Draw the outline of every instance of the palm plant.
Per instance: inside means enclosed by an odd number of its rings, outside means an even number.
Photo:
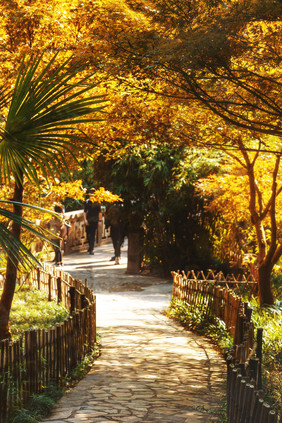
[[[93,123],[102,119],[95,116],[103,110],[105,99],[100,95],[90,95],[95,84],[89,82],[89,77],[78,77],[83,69],[82,63],[72,65],[73,57],[69,59],[59,66],[55,66],[57,55],[53,56],[51,60],[45,64],[41,55],[22,62],[14,88],[12,92],[3,89],[0,95],[0,108],[8,108],[8,113],[3,125],[0,129],[0,167],[2,183],[14,183],[13,208],[14,216],[0,210],[0,214],[13,219],[10,231],[0,226],[0,243],[8,254],[6,272],[6,277],[0,302],[0,340],[10,336],[9,327],[9,316],[15,289],[18,265],[24,256],[31,257],[20,241],[21,228],[23,225],[34,231],[30,223],[22,217],[23,182],[26,177],[39,186],[39,172],[47,178],[54,175],[63,170],[69,171],[65,157],[66,153],[75,157],[75,150],[82,150],[84,145],[92,142],[85,133],[77,128],[77,124]]]
[[[15,222],[28,231],[38,237],[50,243],[49,236],[49,231],[44,228],[36,226],[36,223],[23,217],[19,216],[13,212],[3,207],[0,207],[0,215],[3,219],[0,223],[0,247],[3,253],[7,255],[16,266],[17,266],[19,262],[26,271],[32,266],[41,264],[21,241],[21,240],[14,235],[9,228],[7,222]],[[56,213],[45,209],[27,204],[19,203],[20,206],[32,208],[37,211],[46,212],[52,215],[57,215]],[[16,202],[0,200],[0,204],[4,206],[9,206],[17,204]]]

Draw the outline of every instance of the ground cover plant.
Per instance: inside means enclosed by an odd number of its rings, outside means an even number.
[[[259,308],[257,300],[253,298],[250,302],[250,304],[253,310],[252,319],[256,328],[263,328],[263,341],[262,364],[263,387],[265,395],[265,400],[273,406],[278,413],[281,413],[282,395],[282,329],[281,325],[282,317],[282,302],[277,301],[275,306]]]
[[[220,351],[223,355],[227,354],[228,350],[232,345],[232,339],[226,330],[224,322],[220,319],[213,316],[205,315],[199,307],[194,307],[193,309],[186,303],[177,299],[173,298],[172,299],[169,306],[165,313],[169,318],[174,319],[179,322],[188,330],[194,331],[200,335],[207,337]],[[223,397],[219,409],[208,410],[210,414],[214,414],[220,423],[226,422],[226,398]]]
[[[22,286],[16,291],[11,312],[11,317],[10,322],[13,339],[17,339],[23,331],[30,329],[47,328],[65,320],[70,313],[62,305],[52,301],[48,301],[47,294],[34,288],[30,288],[27,286]],[[33,394],[31,399],[27,407],[23,409],[15,409],[11,416],[10,423],[36,423],[48,416],[58,400],[64,393],[67,390],[80,380],[90,369],[94,361],[100,354],[100,343],[98,340],[91,353],[85,356],[83,360],[73,369],[68,377],[64,378],[60,387],[53,384],[46,386],[43,392],[39,394]],[[96,338],[100,339],[99,334]]]
[[[68,389],[72,387],[88,373],[94,361],[100,354],[100,343],[98,340],[90,354],[86,355],[79,365],[72,370],[69,377],[63,379],[61,386],[51,384],[47,386],[41,394],[33,394],[28,406],[24,409],[16,409],[12,415],[9,423],[38,423],[48,416],[50,414],[56,403],[64,394]]]
[[[53,301],[48,301],[48,297],[47,294],[34,288],[24,287],[17,288],[11,311],[11,315],[10,326],[13,339],[18,338],[21,332],[30,329],[46,329],[51,326],[53,326],[57,323],[61,322],[67,318],[69,314],[65,307]]]
[[[225,354],[232,345],[232,339],[226,330],[225,323],[220,319],[216,317],[204,314],[201,308],[196,306],[192,308],[186,303],[173,298],[168,309],[166,311],[167,316],[180,322],[187,330],[191,330],[201,335],[205,336],[217,346],[218,346],[222,354]]]
[[[264,398],[280,415],[281,411],[282,389],[282,329],[281,325],[282,317],[281,284],[281,277],[277,276],[273,279],[274,292],[277,299],[275,306],[269,306],[261,307],[257,298],[244,299],[252,309],[252,320],[256,328],[263,328],[262,374],[263,378],[263,384]],[[196,306],[192,308],[189,304],[173,298],[167,311],[166,312],[167,316],[178,321],[188,330],[194,331],[209,338],[213,343],[217,345],[222,353],[226,354],[233,343],[232,339],[226,331],[225,324],[219,319],[212,316],[207,316]]]

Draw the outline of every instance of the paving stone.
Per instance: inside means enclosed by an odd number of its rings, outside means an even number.
[[[76,278],[88,280],[88,286],[96,291],[97,301],[97,327],[102,336],[102,353],[84,379],[62,398],[50,418],[43,421],[53,423],[132,423],[212,423],[218,420],[214,411],[224,392],[224,377],[226,370],[225,363],[209,341],[191,332],[187,332],[178,324],[166,318],[162,312],[168,305],[171,294],[171,281],[136,275],[126,275],[125,251],[123,251],[121,265],[115,266],[108,262],[111,255],[111,244],[96,249],[92,265],[89,264],[89,256],[83,253],[75,254],[64,257],[65,264],[64,269]],[[130,281],[130,286],[140,286],[145,283],[146,287],[141,291],[107,292]]]
[[[42,423],[48,422],[53,423],[65,423],[65,420],[60,420],[48,418],[50,419],[42,421]]]

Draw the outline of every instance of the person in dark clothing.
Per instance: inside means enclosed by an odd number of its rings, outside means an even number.
[[[86,201],[84,205],[84,220],[86,227],[86,234],[89,247],[88,251],[90,255],[94,255],[95,235],[96,237],[97,228],[101,225],[102,217],[101,208],[100,204],[94,202],[93,197],[95,190],[91,189],[89,192],[89,197]]]
[[[112,204],[109,208],[106,213],[106,217],[105,224],[106,228],[110,227],[110,235],[113,243],[114,251],[114,256],[115,264],[120,264],[121,249],[124,239],[124,225],[121,216],[121,212],[120,205],[116,204]]]
[[[51,240],[53,244],[53,248],[55,253],[55,256],[54,261],[56,266],[62,266],[62,259],[63,255],[62,244],[63,243],[67,233],[66,232],[66,226],[64,222],[58,217],[54,216],[50,222],[49,221],[49,226],[50,230],[56,237],[52,238]],[[60,205],[55,205],[54,210],[56,213],[60,213],[63,214],[63,209]]]

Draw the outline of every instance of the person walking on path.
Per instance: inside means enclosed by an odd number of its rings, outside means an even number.
[[[121,247],[124,241],[125,233],[125,227],[124,223],[122,219],[122,215],[121,211],[122,205],[115,203],[109,206],[106,212],[105,225],[106,229],[110,228],[110,237],[111,237],[114,249],[114,256],[115,264],[120,264],[121,251]]]
[[[49,226],[51,233],[56,236],[50,240],[52,241],[52,242],[55,255],[54,261],[56,266],[62,266],[63,253],[63,249],[62,246],[67,235],[67,229],[65,223],[59,217],[55,216],[50,220],[48,227]],[[57,213],[62,215],[63,217],[63,207],[55,204],[54,211]]]
[[[85,258],[80,254],[70,256],[68,272],[74,277],[88,277],[88,286],[96,291],[97,303],[97,331],[102,337],[102,354],[94,363],[89,373],[69,392],[59,401],[55,410],[44,423],[212,423],[221,421],[217,411],[225,392],[224,381],[226,370],[225,362],[211,343],[206,339],[196,334],[186,331],[179,325],[170,320],[161,312],[168,307],[172,291],[172,281],[154,277],[137,275],[126,275],[126,261],[119,266],[108,266],[109,247],[105,244],[97,249],[99,264],[94,264],[90,270],[88,261],[83,265]]]
[[[88,193],[89,198],[85,201],[84,206],[84,222],[86,226],[86,234],[89,247],[88,252],[90,255],[94,255],[94,249],[96,233],[98,228],[101,224],[102,220],[101,205],[93,201],[93,198],[95,190],[94,188],[91,188]]]

